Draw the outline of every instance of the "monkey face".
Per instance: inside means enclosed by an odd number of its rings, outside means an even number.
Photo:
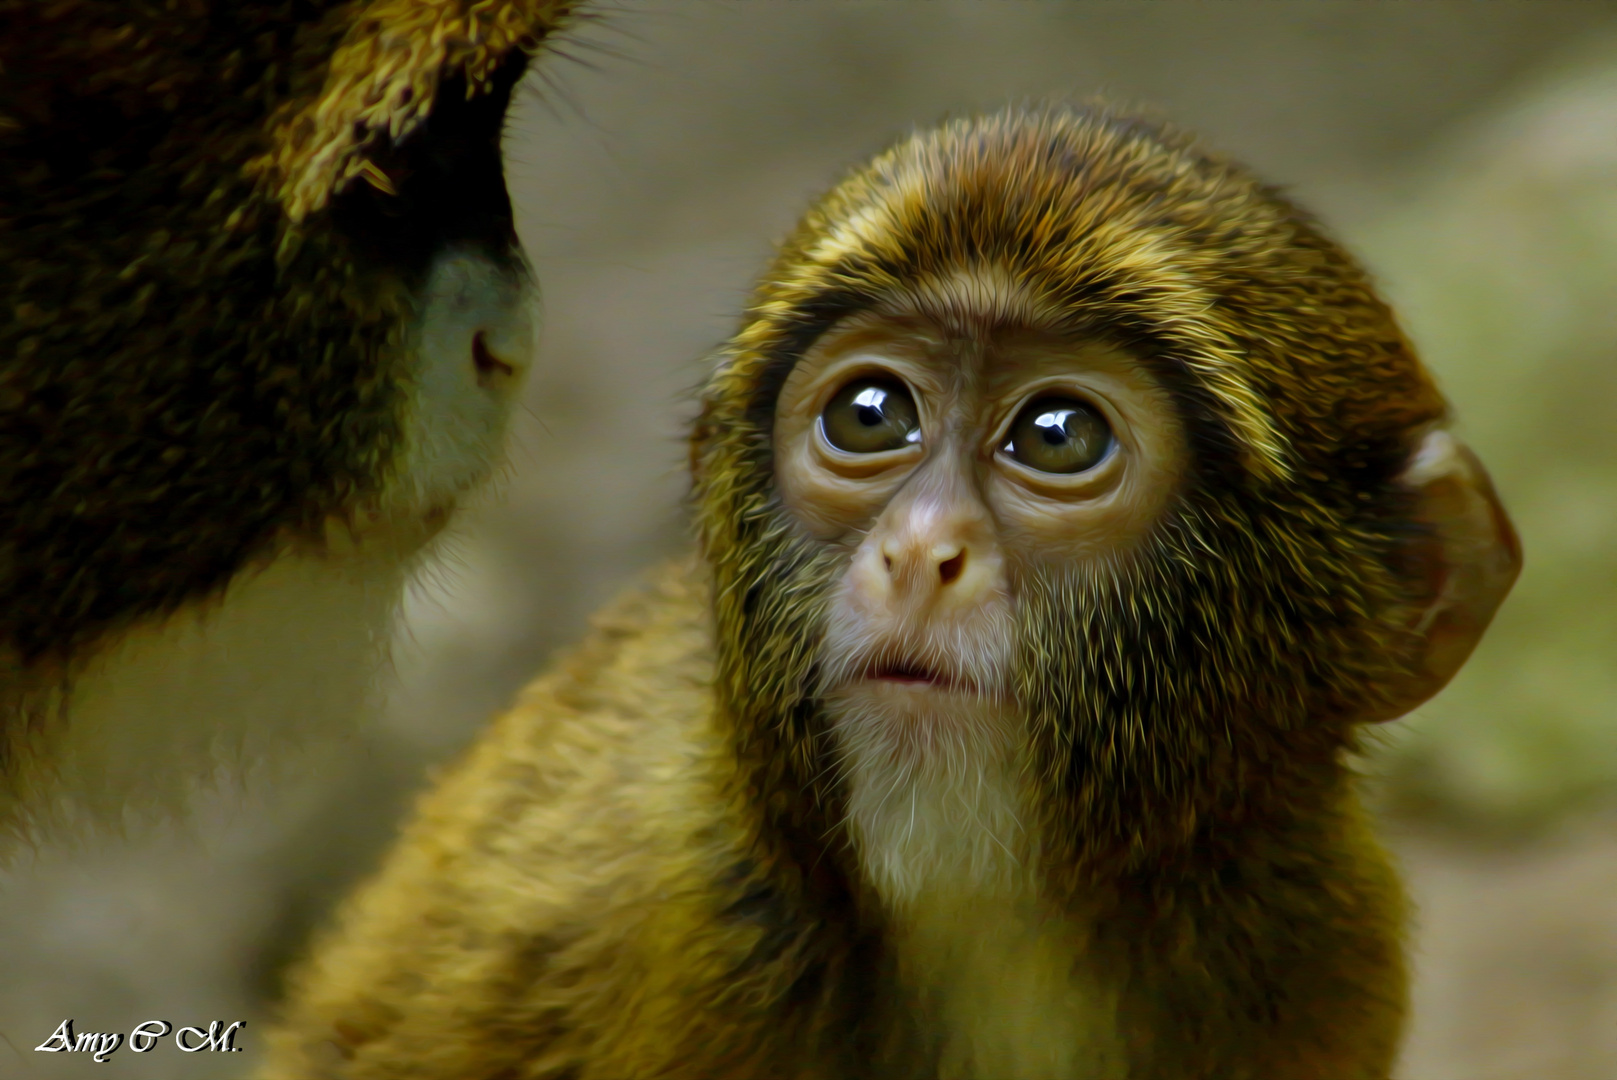
[[[1407,712],[1451,676],[1511,582],[1519,553],[1484,475],[1442,430],[1446,406],[1361,271],[1293,205],[1182,137],[1114,114],[1056,108],[958,121],[907,140],[832,189],[785,244],[709,384],[693,443],[702,543],[714,572],[721,698],[743,762],[761,788],[809,787],[831,821],[782,821],[783,833],[851,828],[869,873],[899,895],[929,865],[994,877],[1034,863],[1076,875],[1150,859],[1215,822],[1284,811],[1284,793],[1334,774],[1358,724]],[[924,836],[936,820],[990,824]],[[885,868],[881,853],[921,847]],[[1450,464],[1425,476],[1427,451]]]
[[[978,882],[1002,881],[1020,860],[1000,857],[1021,847],[1016,774],[1028,739],[1026,716],[1016,693],[1020,582],[1068,566],[1103,567],[1135,550],[1174,497],[1184,470],[1185,438],[1171,400],[1144,365],[1123,349],[1085,336],[1003,322],[960,296],[999,292],[997,308],[1034,309],[1003,277],[986,275],[917,294],[915,308],[865,313],[848,319],[816,342],[787,376],[777,403],[774,430],[775,479],[785,508],[816,540],[844,552],[846,560],[831,590],[819,656],[818,696],[824,703],[849,789],[851,823],[870,873],[888,897],[911,895],[941,872]]]
[[[1184,435],[1170,400],[1146,367],[1124,349],[1071,334],[946,318],[956,301],[943,297],[928,314],[867,314],[852,318],[817,341],[787,377],[777,404],[774,439],[776,482],[787,510],[819,540],[848,549],[848,562],[830,601],[821,692],[864,715],[891,711],[893,720],[875,725],[897,755],[929,744],[940,713],[970,713],[973,700],[1000,706],[1009,700],[1015,648],[1015,582],[1046,567],[1106,563],[1134,549],[1167,506],[1183,473]]]

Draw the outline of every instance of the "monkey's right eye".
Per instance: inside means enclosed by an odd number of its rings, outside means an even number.
[[[911,393],[897,381],[866,377],[853,380],[837,393],[824,410],[820,418],[821,433],[831,446],[848,453],[867,454],[896,450],[921,441],[919,414]]]

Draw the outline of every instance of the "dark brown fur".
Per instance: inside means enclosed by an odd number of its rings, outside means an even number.
[[[84,659],[130,626],[211,596],[292,545],[320,548],[326,518],[358,516],[386,481],[400,439],[400,344],[431,256],[449,241],[474,244],[519,272],[521,261],[500,168],[499,129],[509,95],[531,53],[572,7],[562,0],[473,5],[463,0],[299,0],[0,0],[0,506],[0,824],[22,792],[25,746]]]

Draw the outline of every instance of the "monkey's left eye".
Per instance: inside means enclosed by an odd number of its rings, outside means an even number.
[[[921,434],[918,409],[909,391],[900,383],[891,380],[867,377],[854,380],[841,389],[823,411],[820,420],[822,435],[834,448],[850,453],[869,454],[895,450],[921,441]]]
[[[1112,432],[1104,417],[1093,407],[1075,399],[1060,397],[1044,397],[1031,402],[1018,415],[1009,432],[1009,440],[1002,449],[1011,458],[1031,468],[1048,473],[1076,473],[1089,470],[1104,460],[1114,441]]]

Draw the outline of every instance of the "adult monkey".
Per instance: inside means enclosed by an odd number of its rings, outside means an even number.
[[[1401,715],[1441,687],[1465,659],[1516,575],[1519,547],[1479,464],[1444,428],[1446,407],[1359,268],[1296,207],[1182,136],[1103,111],[1052,108],[959,121],[909,139],[848,178],[810,211],[770,268],[707,387],[692,444],[701,559],[610,613],[576,656],[536,683],[423,806],[392,859],[297,978],[268,1077],[803,1077],[1386,1078],[1404,1011],[1403,897],[1359,810],[1347,762],[1359,725]]]
[[[294,729],[340,722],[359,707],[410,560],[497,462],[508,411],[531,355],[530,285],[503,179],[499,135],[509,99],[530,58],[571,14],[571,0],[135,0],[0,0],[0,493],[0,854],[11,839],[65,819],[119,821],[126,811],[176,801],[223,756],[274,744]]]

